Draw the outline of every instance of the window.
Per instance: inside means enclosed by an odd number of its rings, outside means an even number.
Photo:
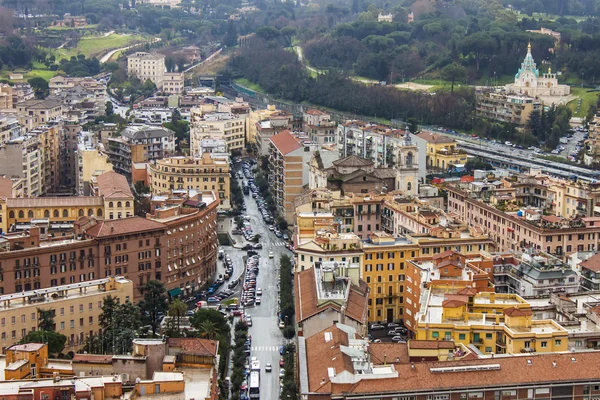
[[[466,334],[461,334],[463,333],[459,334],[459,340],[465,340],[466,338]]]
[[[62,212],[63,218],[68,218],[68,211],[67,209],[63,209],[63,214]]]
[[[559,346],[561,345],[561,341],[562,340],[558,339],[556,340],[555,341],[555,346]]]
[[[435,331],[433,332],[432,333],[432,338],[439,338],[439,332]]]

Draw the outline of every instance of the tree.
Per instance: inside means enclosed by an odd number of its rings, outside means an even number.
[[[105,114],[108,116],[110,116],[114,114],[114,109],[113,105],[111,101],[107,101],[105,105],[106,106],[105,110]]]
[[[132,340],[134,339],[136,330],[140,327],[140,310],[136,305],[128,301],[122,304],[119,303],[117,298],[112,296],[106,296],[103,301],[102,312],[99,318],[100,325],[102,328],[102,335],[100,345],[103,352],[107,352],[113,354],[125,354],[131,351],[132,347]]]
[[[202,337],[209,339],[214,339],[214,338],[219,332],[219,330],[214,322],[210,321],[207,320],[200,324],[199,329],[201,333]]]
[[[153,336],[155,336],[160,324],[160,317],[165,314],[168,308],[168,301],[165,288],[163,283],[155,280],[151,280],[142,287],[141,290],[143,294],[143,299],[140,303],[140,309],[142,313],[142,318],[145,323],[151,326]]]
[[[282,333],[284,337],[284,338],[289,340],[293,338],[295,335],[295,329],[293,326],[289,325],[282,330]]]
[[[177,330],[180,331],[180,326],[181,318],[185,316],[187,312],[188,308],[184,302],[179,299],[176,299],[170,303],[168,309],[168,314],[171,318],[175,318],[177,326]]]
[[[28,82],[34,90],[36,98],[42,99],[48,96],[49,90],[49,86],[48,82],[44,79],[40,77],[34,77],[30,79],[29,78]]]
[[[184,72],[185,68],[186,60],[184,57],[179,57],[176,62],[177,66],[178,72]]]
[[[55,331],[54,310],[50,309],[46,310],[39,308],[37,308],[38,316],[38,329],[44,331]]]
[[[462,41],[462,45],[463,53],[466,57],[470,54],[474,54],[476,62],[476,69],[479,70],[482,58],[493,54],[496,47],[496,41],[490,36],[486,33],[478,32],[466,37]]]
[[[61,353],[64,349],[67,338],[66,336],[57,332],[51,331],[38,330],[36,331],[30,331],[21,341],[21,343],[46,343],[48,346],[48,351],[50,354],[57,355]]]
[[[441,71],[441,73],[445,80],[451,80],[451,94],[455,93],[454,92],[454,85],[456,80],[464,78],[466,75],[466,69],[461,65],[456,63],[452,63],[445,66]]]
[[[231,20],[230,20],[228,24],[227,30],[224,39],[224,44],[228,47],[233,47],[237,44],[238,36],[237,27],[235,21]]]
[[[167,70],[167,72],[174,72],[175,70],[176,63],[174,58],[171,56],[167,56],[165,59],[165,66]]]
[[[190,317],[190,322],[193,327],[202,333],[207,332],[211,332],[220,333],[224,335],[229,332],[230,328],[228,323],[224,316],[218,311],[206,308],[203,308],[196,311],[192,317]],[[213,325],[203,325],[207,322],[209,322]]]

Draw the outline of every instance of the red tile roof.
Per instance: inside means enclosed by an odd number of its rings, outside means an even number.
[[[86,354],[75,354],[73,358],[73,363],[85,363],[106,364],[112,364],[112,355],[106,355]]]
[[[454,255],[455,253],[455,252],[451,250],[447,250],[439,254],[433,256],[432,259],[435,260],[448,257]]]
[[[98,222],[98,223],[85,231],[85,234],[90,237],[98,238],[103,237],[117,236],[139,232],[163,230],[167,228],[165,224],[148,219],[136,216],[113,220],[106,220]]]
[[[509,308],[504,310],[504,315],[511,317],[520,316],[529,316],[533,315],[531,309],[522,309],[515,307],[511,308]]]
[[[441,340],[409,340],[408,345],[408,349],[454,349],[455,345],[453,341]]]
[[[291,134],[289,130],[285,130],[275,135],[270,138],[271,143],[276,147],[281,154],[286,155],[302,147],[295,137]]]
[[[430,143],[438,144],[441,143],[453,143],[457,142],[454,139],[442,134],[425,131],[422,132],[416,135],[418,137]]]
[[[600,272],[600,253],[598,253],[591,257],[581,263],[580,262],[580,266],[595,272]]]
[[[456,294],[468,296],[473,296],[479,293],[477,289],[470,287],[466,287],[462,289],[460,289]]]
[[[113,171],[109,171],[97,177],[97,185],[99,190],[99,194],[106,198],[117,197],[121,198],[126,197],[133,197],[129,184],[127,181],[126,177]]]
[[[467,302],[466,302],[462,300],[454,299],[450,299],[442,302],[442,307],[454,308],[459,307],[466,305]]]
[[[218,341],[214,340],[203,339],[197,338],[168,338],[168,348],[175,347],[180,348],[183,353],[187,354],[191,354],[205,356],[210,356],[214,357],[217,355],[218,347]]]
[[[311,115],[330,115],[326,113],[316,109],[311,109],[306,112],[306,114]]]

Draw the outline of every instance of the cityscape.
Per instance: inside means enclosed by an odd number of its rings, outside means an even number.
[[[600,88],[600,0],[221,0],[81,0],[77,2],[0,0],[0,397],[4,400],[255,400],[517,400],[524,399],[595,400],[600,398]]]

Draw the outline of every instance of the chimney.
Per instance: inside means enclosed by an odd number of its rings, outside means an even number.
[[[345,304],[343,305],[342,306],[340,312],[340,322],[341,324],[345,324],[345,314],[346,308]]]

